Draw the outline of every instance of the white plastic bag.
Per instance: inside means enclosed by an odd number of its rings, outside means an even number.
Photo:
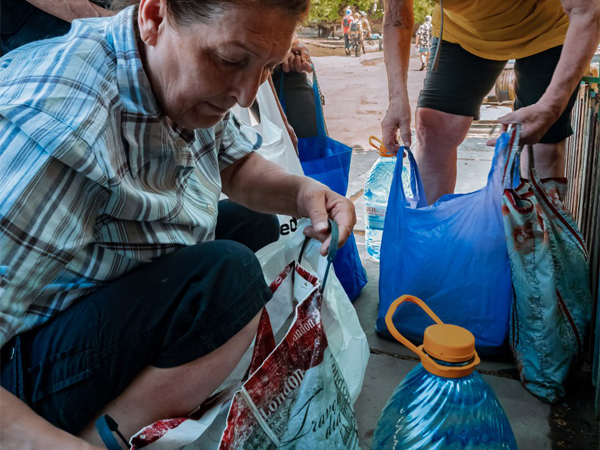
[[[258,328],[257,337],[249,378],[236,393],[227,418],[227,425],[220,444],[219,450],[263,449],[268,450],[297,450],[310,448],[314,450],[359,450],[358,429],[347,384],[332,353],[323,325],[322,316],[322,283],[317,276],[307,271],[297,262],[293,261],[282,271],[270,287],[276,293],[282,289],[297,302],[294,319],[285,336],[276,346],[268,314],[264,310]]]
[[[248,108],[242,108],[237,105],[231,111],[248,127],[243,130],[247,133],[259,133],[262,138],[262,146],[256,151],[266,159],[277,164],[290,173],[296,175],[304,175],[303,171],[296,151],[289,135],[278,107],[277,101],[269,83],[265,81],[259,88],[256,99],[259,106],[260,116],[260,122],[257,122]],[[278,215],[281,236],[288,236],[297,230],[298,219],[284,215]],[[254,143],[255,138],[251,135],[250,140]]]
[[[243,377],[249,366],[253,350],[251,346],[230,376],[217,391],[219,393],[208,406],[206,402],[201,408],[200,414],[192,414],[190,418],[171,419],[157,422],[145,428],[131,439],[136,448],[143,448],[149,450],[172,450],[182,448],[189,450],[217,450],[226,425],[227,415],[234,393],[241,387]],[[360,325],[356,312],[334,272],[331,268],[324,291],[324,298],[321,310],[321,318],[328,343],[328,347],[347,385],[351,405],[353,405],[361,391],[369,355],[369,348],[365,334]],[[310,223],[306,218],[299,222],[299,230],[287,239],[280,240],[264,248],[257,253],[266,280],[270,284],[290,262],[298,259],[305,238],[302,231]],[[278,289],[266,308],[270,317],[274,335],[280,338],[294,312],[295,306],[292,300],[294,296],[282,289]],[[313,273],[322,280],[327,261],[319,255],[320,243],[311,240],[305,250],[301,263],[303,268]],[[302,289],[301,283],[286,285],[286,289]],[[296,292],[295,298],[303,298],[301,292]]]

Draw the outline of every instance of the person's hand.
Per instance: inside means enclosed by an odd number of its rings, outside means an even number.
[[[299,42],[293,45],[287,57],[282,64],[282,68],[285,73],[293,72],[304,73],[302,72],[312,73],[313,70],[309,52],[306,46],[305,46]]]
[[[502,126],[502,132],[506,131],[509,125],[514,124],[521,124],[521,128],[520,143],[524,145],[530,145],[537,144],[559,116],[552,108],[540,102],[534,104],[517,110],[499,118],[498,120]],[[487,142],[487,146],[494,146],[496,142],[496,138]]]
[[[395,155],[400,147],[398,139],[398,132],[399,132],[404,145],[411,146],[411,113],[410,104],[407,97],[403,98],[396,98],[391,101],[385,116],[381,124],[383,141],[386,148]]]
[[[323,243],[320,250],[321,255],[325,256],[328,251],[331,239],[329,229],[328,218],[332,219],[337,223],[339,230],[339,248],[344,244],[352,232],[353,228],[356,223],[356,217],[354,204],[348,199],[332,191],[328,187],[307,177],[298,193],[298,211],[302,217],[309,217],[311,221],[311,225],[305,228],[304,233],[307,236],[318,240]]]

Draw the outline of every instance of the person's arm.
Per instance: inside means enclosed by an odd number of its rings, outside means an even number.
[[[382,124],[383,142],[387,149],[395,153],[400,146],[397,135],[399,130],[403,144],[409,146],[411,142],[411,112],[407,86],[408,70],[410,55],[411,38],[414,20],[412,0],[386,0],[383,30],[384,54],[388,83],[389,106]]]
[[[504,126],[513,123],[522,123],[521,144],[536,144],[550,127],[560,116],[564,111],[573,92],[579,83],[582,75],[588,67],[600,40],[600,0],[560,0],[569,19],[569,24],[561,55],[550,84],[538,102],[533,105],[520,109],[499,119]]]
[[[97,211],[106,190],[53,157],[51,149],[42,147],[5,117],[0,116],[0,135],[4,136],[0,158],[0,178],[7,182],[0,191],[0,209],[2,216],[0,227],[0,246],[4,270],[0,295],[0,345],[4,345],[33,301],[38,298],[42,289],[53,281],[64,270],[78,250],[93,238],[93,225],[97,216]],[[40,417],[15,396],[2,388],[0,392],[0,440],[2,449],[93,449],[83,441],[56,428]],[[13,112],[9,106],[3,106],[3,113],[15,117],[27,110],[17,106]],[[52,122],[40,120],[30,127],[51,128]],[[67,152],[64,146],[58,148],[64,151],[60,157],[73,160],[75,155]],[[93,174],[93,164],[85,165],[80,159],[81,167]],[[64,140],[77,145],[86,146],[83,142],[73,138]],[[72,192],[78,192],[80,197],[73,196]],[[84,146],[81,153],[87,153]]]
[[[308,177],[291,175],[279,166],[265,159],[260,155],[253,152],[221,171],[223,191],[230,199],[253,210],[265,213],[276,213],[299,217],[309,217],[312,225],[306,229],[305,234],[322,242],[321,254],[325,255],[329,246],[328,218],[332,219],[338,224],[340,233],[340,247],[349,237],[356,222],[355,208],[350,200],[332,191],[324,185]]]
[[[34,450],[38,449],[42,450],[51,448],[65,450],[102,450],[98,447],[93,446],[85,441],[57,428],[38,415],[24,403],[5,389],[0,387],[0,441],[4,450],[22,450],[29,449]]]
[[[115,14],[115,12],[101,7],[87,0],[26,0],[31,4],[40,9],[67,22],[82,18],[97,17],[110,16]]]

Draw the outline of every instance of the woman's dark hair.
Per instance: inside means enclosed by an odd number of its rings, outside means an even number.
[[[260,6],[270,8],[277,8],[292,18],[301,21],[309,8],[310,0],[166,0],[169,16],[177,24],[183,26],[190,25],[196,22],[208,23],[226,11],[229,6]],[[126,7],[139,4],[139,1],[133,0],[114,0],[111,9],[116,10],[120,10]]]

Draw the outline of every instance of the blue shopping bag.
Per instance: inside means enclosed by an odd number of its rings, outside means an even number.
[[[571,215],[564,206],[563,200],[566,196],[567,182],[566,178],[550,178],[540,179],[535,168],[533,148],[528,146],[529,174],[515,187],[507,176],[502,204],[506,239],[511,266],[515,300],[512,309],[510,331],[510,345],[515,357],[523,386],[535,396],[552,404],[565,395],[565,382],[570,372],[580,364],[585,354],[585,337],[591,321],[593,304],[590,283],[589,259],[584,239]],[[519,167],[519,156],[522,148],[518,144],[521,126],[515,126],[507,173],[515,173]]]
[[[412,295],[423,299],[444,322],[464,327],[473,333],[478,351],[483,354],[498,353],[506,349],[511,302],[513,298],[509,260],[504,235],[501,202],[503,191],[503,176],[508,148],[508,135],[504,134],[497,143],[486,186],[472,193],[446,195],[428,207],[415,160],[410,150],[406,149],[410,165],[412,198],[406,198],[401,181],[402,158],[397,161],[387,210],[381,247],[379,312],[376,327],[377,332],[391,338],[385,323],[385,315],[393,301],[403,295]],[[408,304],[400,306],[394,316],[394,323],[398,330],[414,342],[421,343],[423,336],[423,329],[434,323],[418,309]]]
[[[305,175],[310,177],[326,185],[336,193],[345,196],[348,188],[349,174],[352,152],[352,148],[333,139],[327,135],[316,73],[313,70],[313,94],[315,98],[315,102],[318,136],[298,139],[299,158]],[[361,291],[367,282],[366,272],[361,262],[354,235],[351,235],[339,251],[333,264],[336,274],[350,300],[353,301],[359,296]],[[287,106],[283,93],[284,73],[282,73],[279,92],[280,103],[285,112]]]

